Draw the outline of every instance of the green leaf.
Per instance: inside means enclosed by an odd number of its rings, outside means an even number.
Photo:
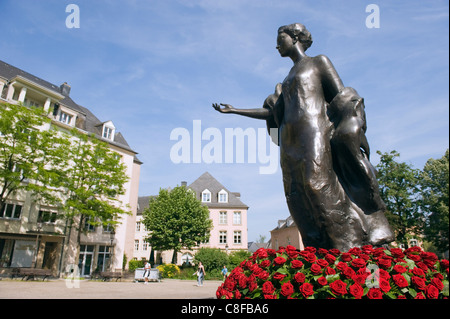
[[[417,295],[417,293],[413,288],[409,288],[409,293],[414,299]]]

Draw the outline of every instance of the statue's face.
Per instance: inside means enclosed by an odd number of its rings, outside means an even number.
[[[293,39],[286,33],[282,32],[278,34],[277,41],[277,46],[276,48],[279,52],[282,57],[290,56],[289,55],[289,53],[292,49],[294,45]]]

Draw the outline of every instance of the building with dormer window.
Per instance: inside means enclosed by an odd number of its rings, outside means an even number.
[[[66,83],[57,86],[0,60],[0,100],[12,104],[22,103],[23,105],[41,107],[48,112],[51,122],[50,126],[42,129],[48,129],[52,126],[65,130],[78,129],[81,133],[91,134],[108,143],[109,147],[118,154],[125,165],[129,180],[125,185],[126,193],[119,198],[123,205],[131,209],[132,215],[123,216],[121,222],[114,231],[108,228],[87,226],[87,235],[81,234],[80,254],[75,255],[76,232],[70,233],[63,219],[57,218],[57,214],[65,214],[54,207],[43,206],[33,200],[30,194],[19,194],[8,203],[0,214],[0,273],[6,273],[13,268],[30,267],[52,269],[55,276],[65,271],[67,265],[77,266],[81,276],[90,276],[95,270],[100,271],[121,269],[124,255],[133,256],[134,232],[138,193],[138,188],[141,162],[136,158],[137,152],[132,149],[112,121],[100,121],[89,109],[78,104],[70,97],[71,87]]]
[[[210,173],[206,172],[188,186],[186,181],[180,184],[187,187],[195,193],[196,198],[208,207],[213,226],[210,235],[209,241],[200,245],[201,247],[220,248],[228,253],[233,251],[242,250],[247,250],[248,246],[248,235],[247,218],[248,206],[241,201],[240,193],[230,191],[218,181]],[[142,212],[148,207],[151,196],[139,197],[139,203],[136,220],[135,247],[133,257],[137,259],[149,259],[152,248],[145,244],[145,239],[148,235],[147,231],[143,229],[142,218]],[[172,251],[168,252],[156,252],[155,261],[157,264],[162,263],[170,263],[172,259]],[[183,250],[178,254],[178,264],[191,261],[195,253],[195,248],[193,251]]]

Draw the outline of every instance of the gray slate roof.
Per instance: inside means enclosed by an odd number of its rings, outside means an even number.
[[[47,89],[63,95],[64,97],[59,103],[72,109],[85,117],[84,121],[76,126],[86,131],[95,134],[100,139],[124,149],[137,154],[129,145],[121,133],[116,131],[116,134],[113,141],[107,140],[102,138],[101,125],[103,122],[98,119],[90,110],[74,102],[70,96],[62,91],[60,87],[29,73],[0,60],[0,77],[10,80],[18,76],[25,78]],[[142,163],[138,160],[135,156],[135,162]]]
[[[199,200],[201,200],[201,195],[204,190],[207,189],[211,192],[211,203],[207,203],[208,208],[237,208],[248,209],[248,206],[240,200],[240,194],[231,192],[219,182],[210,174],[210,173],[206,172],[191,184],[188,187],[196,192],[196,195]],[[223,188],[228,194],[228,203],[218,203],[218,194]]]

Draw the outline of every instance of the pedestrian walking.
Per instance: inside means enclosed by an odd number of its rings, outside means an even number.
[[[222,270],[221,271],[223,276],[223,280],[225,281],[227,276],[228,271],[225,265],[224,265]]]
[[[197,273],[197,277],[198,281],[197,286],[203,286],[203,282],[205,274],[205,270],[204,267],[200,261],[198,266]]]
[[[144,267],[144,273],[143,278],[144,276],[144,282],[145,280],[144,284],[148,284],[148,278],[150,274],[151,266],[151,265],[147,260]]]

